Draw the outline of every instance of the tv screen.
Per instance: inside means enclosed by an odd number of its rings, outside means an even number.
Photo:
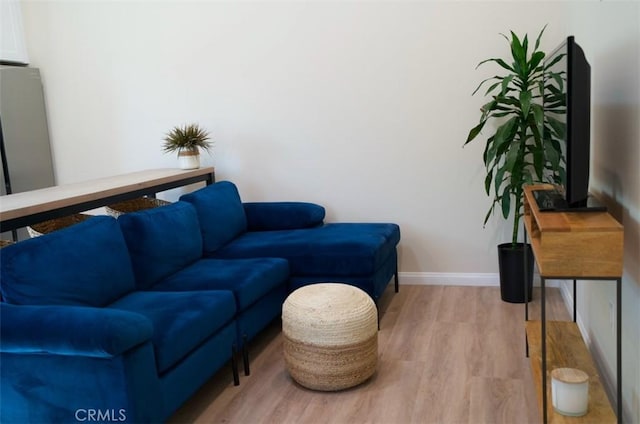
[[[545,86],[543,100],[545,119],[545,138],[562,152],[560,173],[554,178],[561,187],[561,191],[564,202],[563,209],[582,208],[587,206],[589,182],[590,150],[590,91],[591,69],[582,49],[575,41],[573,36],[570,36],[545,59]]]

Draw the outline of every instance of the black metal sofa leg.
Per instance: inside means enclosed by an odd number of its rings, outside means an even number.
[[[395,284],[395,292],[398,293],[399,291],[399,278],[397,266],[396,264],[396,268],[394,276]]]
[[[243,346],[242,350],[243,360],[244,370],[245,376],[249,376],[250,375],[250,371],[249,358],[248,349],[247,336],[243,334]]]
[[[235,386],[239,386],[239,376],[237,358],[236,360],[237,352],[237,348],[235,344],[235,342],[232,346],[231,364],[233,377],[234,385]]]

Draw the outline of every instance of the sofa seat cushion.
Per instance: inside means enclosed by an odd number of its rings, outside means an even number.
[[[120,299],[108,306],[110,308],[138,313],[148,318],[153,323],[153,331],[152,342],[155,354],[158,373],[162,373],[168,370],[220,329],[233,320],[236,311],[233,293],[229,291],[212,291],[172,292],[134,292]],[[225,346],[220,349],[231,349],[231,346]]]
[[[222,258],[265,257],[279,257],[288,259],[292,276],[304,275],[341,276],[366,276],[376,272],[389,256],[395,252],[395,248],[400,239],[400,230],[396,224],[386,223],[333,223],[313,228],[293,230],[253,232],[247,232],[214,253],[211,257]]]
[[[184,202],[177,202],[166,206],[121,215],[118,220],[131,256],[131,260],[136,281],[138,288],[145,289],[171,274],[194,262],[202,257],[202,239],[196,211],[191,204]]]
[[[158,284],[152,287],[151,290],[158,291],[224,290],[229,290],[233,292],[235,297],[238,311],[243,311],[279,286],[287,284],[289,275],[289,266],[287,260],[280,258],[256,258],[254,259],[203,259],[168,277]]]
[[[57,231],[11,245],[0,250],[0,274],[2,297],[7,303],[27,305],[71,305],[101,307],[110,303],[133,290],[135,286],[131,262],[123,236],[114,217],[96,216],[74,225]]]
[[[213,252],[247,230],[247,221],[244,209],[237,188],[232,182],[222,181],[182,196],[179,200],[191,203],[197,211],[201,229],[203,241],[204,252]]]

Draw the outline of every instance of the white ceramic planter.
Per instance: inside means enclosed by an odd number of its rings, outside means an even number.
[[[179,168],[187,170],[188,169],[198,169],[200,166],[200,156],[198,150],[183,150],[178,153]]]

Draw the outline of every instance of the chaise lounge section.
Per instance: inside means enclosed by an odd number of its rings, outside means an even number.
[[[197,210],[202,232],[204,255],[213,258],[230,259],[264,257],[277,257],[287,259],[290,269],[289,291],[311,283],[324,282],[342,282],[361,288],[377,302],[392,278],[395,278],[395,290],[398,291],[397,246],[400,240],[400,230],[398,224],[388,223],[324,223],[325,209],[317,204],[298,202],[278,202],[242,203],[236,186],[230,182],[223,181],[181,197],[182,201],[190,202]]]

